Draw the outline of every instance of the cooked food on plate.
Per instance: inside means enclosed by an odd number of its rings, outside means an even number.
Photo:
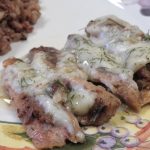
[[[61,104],[63,101],[63,97],[61,97],[61,88],[59,93],[60,99],[55,98],[57,93],[54,88],[58,86],[57,85],[54,80],[52,83],[41,74],[38,75],[36,71],[28,64],[19,59],[13,58],[5,61],[4,64],[6,68],[4,71],[3,76],[4,86],[8,94],[12,100],[12,105],[16,108],[18,115],[22,122],[25,128],[28,135],[36,146],[38,148],[51,148],[55,146],[59,147],[64,145],[66,140],[67,139],[75,143],[84,141],[84,135],[82,132],[77,120],[74,115]],[[53,88],[50,92],[50,88]]]
[[[67,41],[65,45],[64,50],[69,51],[75,54],[77,58],[77,63],[88,75],[89,80],[92,81],[104,84],[109,90],[117,96],[119,96],[122,101],[126,103],[129,107],[135,111],[139,111],[141,106],[146,104],[150,103],[149,94],[148,90],[143,89],[139,88],[139,85],[137,81],[134,77],[139,70],[143,67],[150,62],[150,42],[146,40],[144,34],[137,26],[133,26],[126,22],[114,16],[103,17],[95,20],[94,21],[90,21],[85,29],[86,35],[76,35],[78,34],[69,35]],[[144,81],[145,77],[140,80]]]
[[[15,58],[11,58],[5,61],[4,62],[4,66],[3,79],[4,87],[8,94],[12,99],[12,104],[17,110],[19,118],[21,119],[29,136],[32,140],[36,147],[41,148],[51,148],[55,146],[59,147],[64,145],[66,140],[69,140],[75,143],[84,141],[84,135],[81,130],[79,123],[83,125],[100,125],[107,121],[115,114],[117,109],[120,105],[119,99],[112,94],[106,91],[103,87],[94,85],[86,80],[87,76],[77,65],[75,56],[65,52],[59,51],[53,48],[41,47],[32,49],[28,55],[25,61]]]
[[[70,35],[64,49],[70,51],[75,54],[78,60],[78,63],[81,68],[87,73],[89,78],[87,79],[93,82],[98,82],[103,84],[116,95],[117,95],[134,110],[137,111],[140,109],[140,97],[137,85],[136,84],[132,79],[132,71],[123,67],[121,60],[119,60],[119,58],[112,54],[107,52],[104,47],[98,47],[96,46],[90,41],[86,38],[79,35]]]
[[[39,9],[40,11],[40,9],[38,0],[0,0],[0,40],[1,38],[0,45],[0,55],[4,55],[5,54],[9,51],[11,50],[10,44],[12,43],[10,42],[14,42],[27,39],[27,34],[33,31],[33,26],[37,21],[40,15]]]
[[[120,106],[121,102],[126,103],[129,108],[136,112],[140,111],[140,108],[150,102],[150,42],[145,40],[143,32],[137,27],[129,24],[113,16],[107,16],[90,22],[85,29],[86,34],[84,35],[73,34],[68,36],[68,39],[64,47],[61,51],[51,47],[45,47],[33,48],[23,59],[13,58],[9,58],[3,62],[4,69],[2,75],[2,81],[3,87],[8,96],[12,99],[11,104],[17,110],[18,116],[21,120],[28,136],[31,138],[35,146],[40,149],[57,147],[61,147],[65,145],[67,140],[76,143],[83,143],[85,140],[85,136],[80,126],[92,125],[97,126],[109,121],[115,114]]]

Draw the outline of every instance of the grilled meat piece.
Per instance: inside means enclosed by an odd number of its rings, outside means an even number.
[[[102,47],[98,47],[93,44],[88,38],[78,35],[70,35],[66,44],[64,50],[74,53],[76,56],[78,65],[88,74],[89,80],[96,82],[100,82],[107,86],[114,94],[118,96],[131,108],[135,111],[139,111],[141,105],[140,102],[139,90],[136,84],[132,79],[132,77],[133,71],[125,68],[124,69],[123,65],[118,57],[114,55],[109,53]]]
[[[40,75],[36,74],[35,70],[21,60],[13,58],[8,60],[4,62],[5,69],[4,70],[3,77],[4,87],[12,101],[13,105],[17,110],[19,118],[21,119],[26,129],[27,133],[34,143],[36,147],[41,148],[48,148],[59,147],[64,145],[66,140],[69,140],[75,143],[84,141],[84,135],[80,128],[77,120],[72,113],[59,103],[53,100],[53,98],[48,95],[47,90],[49,86],[49,81]],[[43,143],[43,142],[47,137],[51,138],[49,139]],[[32,133],[31,131],[33,126],[34,126]],[[41,131],[38,132],[39,128]],[[58,137],[58,133],[60,134]],[[52,139],[51,143],[50,139]]]

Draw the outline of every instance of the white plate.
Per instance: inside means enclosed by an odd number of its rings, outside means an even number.
[[[0,57],[0,69],[3,69],[1,64],[3,60],[9,57],[20,57],[27,53],[31,48],[41,46],[39,45],[48,46],[52,46],[61,49],[66,41],[68,34],[75,33],[83,32],[85,27],[90,20],[106,15],[112,14],[117,16],[127,21],[132,24],[139,26],[146,33],[150,27],[150,17],[141,16],[143,15],[140,12],[140,7],[138,4],[130,5],[123,5],[120,0],[40,0],[41,7],[41,11],[42,15],[35,26],[34,32],[28,35],[28,40],[23,42],[19,42],[12,44],[12,50],[6,55]],[[0,120],[11,120],[18,121],[17,117],[9,117],[16,115],[12,115],[12,111],[9,109],[1,109],[0,114],[5,114],[0,116]],[[3,108],[8,108],[4,103]]]

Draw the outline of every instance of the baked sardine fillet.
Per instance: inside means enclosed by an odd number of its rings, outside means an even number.
[[[35,146],[40,149],[46,148],[61,147],[65,145],[66,140],[76,143],[84,141],[84,134],[83,134],[76,118],[71,111],[67,110],[63,105],[55,100],[55,92],[52,97],[49,93],[49,85],[51,85],[51,82],[41,74],[38,74],[30,65],[26,63],[21,60],[14,58],[5,61],[4,63],[3,82],[4,89],[8,92],[7,93],[12,100],[12,105],[16,108],[19,117],[23,123],[24,126],[28,135],[32,140]],[[63,99],[63,97],[60,98]]]
[[[54,74],[55,79],[52,85],[51,84],[51,88],[49,87],[51,95],[55,94],[55,100],[60,102],[76,116],[80,124],[85,125],[100,125],[109,120],[115,113],[117,109],[120,105],[120,100],[110,93],[106,91],[103,87],[99,86],[95,86],[95,85],[87,81],[87,76],[84,71],[83,71],[78,67],[76,59],[74,55],[74,54],[67,52],[61,51],[61,52],[56,50],[56,49],[51,48],[42,47],[38,48],[35,48],[31,50],[28,56],[29,57],[31,66],[38,72],[44,72],[43,68],[46,68],[44,75],[46,75],[45,78],[49,78],[49,80],[54,80],[53,76],[52,78],[53,72],[55,72],[55,76]],[[63,100],[59,98],[63,97]],[[52,57],[54,59],[49,59]],[[41,66],[34,65],[37,64]],[[53,55],[56,54],[57,52],[57,55]]]
[[[70,35],[69,37],[68,35],[68,40],[64,48],[64,51],[67,51],[73,53],[76,57],[78,65],[88,74],[88,79],[95,82],[99,82],[102,83],[111,90],[114,94],[118,96],[131,108],[135,111],[139,111],[139,110],[141,106],[139,91],[137,85],[133,80],[133,70],[124,68],[124,66],[121,62],[120,58],[117,56],[108,52],[105,48],[101,47],[98,47],[90,41],[90,39],[86,37],[78,35]]]

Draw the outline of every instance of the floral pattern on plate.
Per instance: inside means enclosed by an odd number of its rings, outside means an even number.
[[[86,142],[83,144],[79,144],[67,143],[67,145],[62,148],[56,148],[53,150],[77,150],[75,149],[82,150],[141,150],[150,149],[150,125],[149,116],[150,112],[149,110],[149,106],[145,106],[141,111],[139,115],[135,114],[131,112],[121,110],[111,119],[109,123],[104,124],[98,127],[83,127],[83,130],[86,136]],[[35,150],[35,147],[33,146],[31,141],[26,134],[21,124],[15,123],[5,122],[1,121],[0,124],[0,150]]]

